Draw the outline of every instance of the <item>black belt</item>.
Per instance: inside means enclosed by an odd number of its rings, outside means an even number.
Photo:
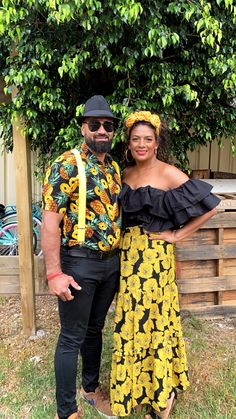
[[[74,247],[66,248],[66,252],[69,256],[76,257],[80,257],[84,258],[95,259],[104,260],[112,257],[119,254],[119,249],[117,248],[107,252],[96,251],[83,247],[76,247],[78,246]]]

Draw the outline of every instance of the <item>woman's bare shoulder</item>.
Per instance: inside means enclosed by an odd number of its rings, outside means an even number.
[[[161,163],[160,167],[161,173],[168,181],[169,187],[170,189],[179,187],[181,185],[186,182],[189,178],[186,174],[176,167],[167,163],[161,162],[159,163]]]
[[[127,181],[125,180],[129,177],[133,170],[133,169],[132,165],[131,167],[126,167],[122,172],[122,181]]]

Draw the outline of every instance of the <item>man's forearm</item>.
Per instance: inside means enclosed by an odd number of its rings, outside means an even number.
[[[61,270],[60,257],[60,241],[61,243],[59,229],[56,230],[58,231],[51,231],[51,229],[47,229],[47,226],[43,223],[42,222],[41,233],[41,243],[45,262],[47,275],[53,274],[60,271]]]

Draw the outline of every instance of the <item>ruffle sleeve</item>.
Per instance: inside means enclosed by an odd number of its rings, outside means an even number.
[[[192,218],[202,215],[219,205],[220,199],[211,193],[212,185],[197,179],[190,179],[177,188],[165,191],[148,186],[139,188],[135,190],[131,189],[128,184],[124,184],[120,197],[120,201],[123,209],[126,226],[140,224],[150,231],[162,231],[166,229],[176,229],[185,224]]]

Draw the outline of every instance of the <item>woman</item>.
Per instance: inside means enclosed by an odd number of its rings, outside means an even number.
[[[146,111],[132,113],[125,122],[127,130],[127,158],[131,165],[124,170],[123,187],[120,197],[123,213],[124,231],[121,244],[121,277],[115,319],[114,346],[111,377],[111,401],[113,413],[120,416],[129,416],[134,408],[144,404],[148,405],[149,412],[145,415],[145,419],[156,418],[167,418],[173,406],[178,389],[185,390],[189,385],[187,370],[185,347],[180,321],[177,286],[175,282],[175,269],[174,244],[196,231],[200,226],[217,212],[215,208],[220,201],[209,191],[213,188],[207,183],[197,180],[190,180],[188,176],[175,167],[162,161],[157,157],[160,138],[161,123],[159,117]]]

